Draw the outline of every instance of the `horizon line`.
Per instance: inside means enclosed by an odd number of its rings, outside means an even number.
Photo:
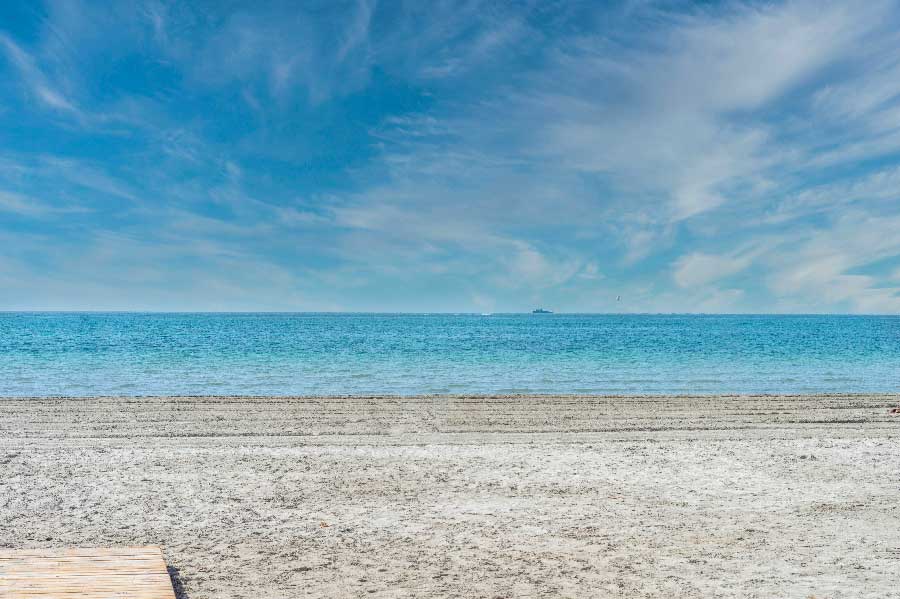
[[[900,313],[818,312],[574,312],[554,311],[536,314],[531,311],[493,311],[489,312],[471,311],[380,311],[299,310],[295,311],[287,310],[138,310],[122,309],[100,310],[66,309],[0,309],[0,314],[207,314],[211,315],[218,314],[323,315],[449,315],[493,316],[510,315],[531,315],[549,317],[565,315],[566,316],[849,316],[900,316]]]

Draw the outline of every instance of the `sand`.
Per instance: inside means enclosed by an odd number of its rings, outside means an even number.
[[[811,396],[803,397],[623,398],[576,397],[434,398],[202,398],[0,399],[0,548],[161,544],[181,598],[244,597],[766,597],[831,598],[900,597],[900,417],[888,413],[900,400],[897,396]]]

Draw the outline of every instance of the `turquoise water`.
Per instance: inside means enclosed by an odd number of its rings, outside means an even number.
[[[530,315],[260,314],[0,313],[0,396],[200,394],[271,395],[469,393],[603,393],[607,394],[865,392],[900,392],[900,317],[866,316]]]

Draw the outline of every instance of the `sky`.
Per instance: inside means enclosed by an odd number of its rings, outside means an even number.
[[[900,5],[899,1],[677,2],[486,1],[118,2],[12,0],[0,5],[0,310],[206,310],[522,312],[539,306],[566,312],[900,313]]]

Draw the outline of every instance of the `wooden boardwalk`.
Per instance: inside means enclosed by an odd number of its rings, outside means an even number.
[[[176,599],[160,547],[145,547],[44,550],[0,550],[0,599]]]

